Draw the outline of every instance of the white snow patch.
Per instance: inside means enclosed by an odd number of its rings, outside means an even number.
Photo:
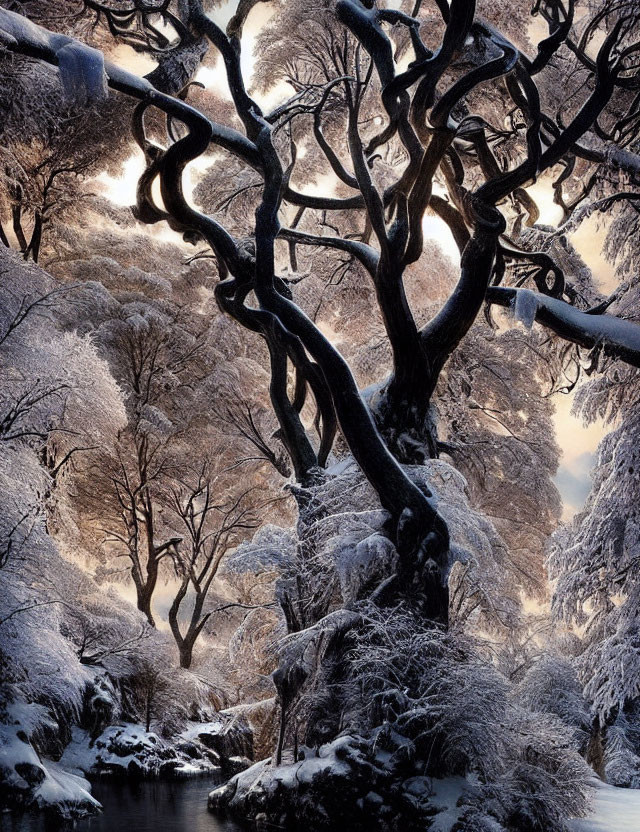
[[[36,803],[41,806],[49,806],[54,805],[71,807],[82,805],[87,812],[91,806],[97,811],[103,807],[90,793],[90,784],[85,778],[67,771],[58,763],[46,760],[46,777],[34,794]]]
[[[45,759],[41,760],[33,747],[25,738],[24,727],[19,724],[0,724],[0,767],[3,771],[5,785],[27,793],[32,786],[27,803],[42,808],[54,807],[64,816],[92,813],[101,809],[101,805],[90,793],[90,784],[82,777],[66,770],[62,764]],[[12,716],[19,712],[26,716],[26,726],[29,731],[29,718],[35,715],[39,706],[15,705],[11,708]],[[27,781],[16,769],[16,765],[31,780]],[[37,783],[32,780],[38,771],[41,782]]]
[[[350,456],[348,456],[343,459],[328,467],[327,466],[326,473],[328,476],[337,477],[345,473],[352,473],[358,470],[356,461]]]
[[[104,65],[104,57],[100,51],[76,41],[72,41],[57,50],[57,54],[60,76],[67,100],[76,105],[83,106],[88,103],[104,100],[108,95],[107,81]]]
[[[170,757],[165,753],[173,747],[152,732],[147,733],[143,725],[132,723],[121,723],[109,726],[92,742],[88,732],[77,727],[72,728],[72,739],[62,755],[61,764],[68,770],[78,774],[92,774],[113,771],[125,771],[131,762],[148,775],[155,775],[164,763],[171,763],[172,776],[189,776],[219,770],[219,766],[210,760],[204,758],[191,761],[179,752]],[[195,723],[183,731],[175,740],[199,742],[199,734],[222,733],[224,726],[219,722]]]
[[[527,331],[531,329],[535,319],[538,308],[538,295],[534,292],[528,289],[518,289],[516,293],[513,309],[513,313],[516,320],[523,324]]]
[[[76,773],[88,773],[94,766],[99,749],[93,747],[89,747],[90,739],[88,732],[78,727],[73,727],[71,740],[64,750],[61,760],[66,769]]]
[[[200,735],[204,734],[209,735],[214,735],[223,734],[227,726],[222,721],[218,720],[213,722],[207,722],[203,723],[197,722],[191,723],[179,735],[181,739],[194,741],[199,739]]]
[[[575,832],[638,832],[640,828],[640,790],[619,788],[598,781],[593,811],[590,817],[582,819],[575,819],[569,822],[569,828]]]
[[[459,819],[462,810],[456,804],[469,785],[469,781],[462,777],[452,777],[443,779],[433,779],[431,785],[431,801],[435,807],[442,810],[434,818],[434,823],[429,829],[433,832],[448,832]]]

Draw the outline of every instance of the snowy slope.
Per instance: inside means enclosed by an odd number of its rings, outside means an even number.
[[[589,818],[571,821],[570,828],[575,832],[640,832],[640,790],[619,788],[599,782],[592,813]]]

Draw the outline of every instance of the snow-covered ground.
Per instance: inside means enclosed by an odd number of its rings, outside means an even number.
[[[573,832],[640,832],[640,790],[634,789],[624,789],[605,784],[599,783],[594,803],[593,812],[588,818],[572,821],[570,825]]]

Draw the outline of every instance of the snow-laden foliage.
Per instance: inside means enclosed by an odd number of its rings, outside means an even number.
[[[296,543],[289,532],[268,527],[260,531],[252,543],[241,546],[230,560],[226,571],[240,571],[244,563],[249,569],[254,561],[263,571],[273,569],[281,575],[279,595],[291,597],[300,625],[309,626],[335,605],[349,605],[364,597],[391,573],[398,556],[385,528],[387,514],[379,507],[375,493],[358,468],[347,459],[328,471],[329,475],[316,486],[297,493],[297,500],[304,506]],[[469,505],[466,480],[452,466],[442,460],[431,460],[423,466],[407,467],[408,473],[419,486],[430,490],[449,527],[451,536],[451,573],[452,617],[460,627],[472,621],[494,627],[507,626],[517,618],[519,605],[508,583],[508,551],[489,519]]]
[[[7,679],[14,681],[27,699],[78,711],[87,677],[70,643],[60,632],[66,609],[75,605],[89,579],[77,566],[65,560],[51,535],[52,515],[64,489],[60,482],[71,459],[119,427],[124,414],[118,387],[88,339],[59,331],[50,319],[57,306],[68,301],[68,294],[57,291],[46,274],[33,267],[19,268],[12,255],[6,253],[2,259],[9,279],[3,284],[3,314],[0,350],[5,378],[0,397],[2,416],[0,467],[1,498],[0,559],[2,651]],[[96,398],[104,404],[98,411],[95,407]]]
[[[584,510],[569,527],[562,530],[556,537],[551,558],[552,575],[558,577],[553,604],[557,614],[582,625],[584,629],[585,649],[579,661],[586,694],[602,719],[640,694],[640,667],[638,645],[640,575],[638,568],[640,549],[640,519],[637,497],[640,473],[640,463],[638,437],[640,433],[640,410],[637,403],[626,408],[623,420],[601,441],[593,477],[592,490]]]
[[[640,788],[640,726],[638,716],[638,707],[635,703],[619,711],[612,723],[607,726],[606,733],[606,742],[604,756],[604,774],[606,782],[616,786],[636,789]]]
[[[359,632],[351,659],[352,689],[373,724],[387,723],[391,729],[408,738],[411,746],[398,750],[412,758],[427,760],[428,769],[440,775],[477,773],[480,779],[477,798],[482,813],[493,814],[496,820],[519,829],[562,829],[567,814],[584,812],[588,795],[589,770],[570,743],[572,722],[585,718],[577,690],[570,702],[558,692],[556,702],[547,702],[543,691],[532,692],[524,710],[510,695],[507,681],[478,654],[472,642],[423,628],[412,616],[400,611],[376,612],[365,616],[367,626]],[[537,672],[546,680],[544,665]],[[535,688],[535,673],[531,672],[531,686]]]
[[[231,580],[232,575],[254,570],[264,573],[279,573],[285,567],[295,551],[295,533],[291,530],[279,528],[266,523],[254,536],[250,542],[244,542],[227,560],[222,572]]]
[[[573,730],[573,739],[575,747],[582,751],[585,750],[591,726],[588,704],[584,697],[581,685],[576,672],[575,664],[570,658],[557,653],[546,653],[534,662],[517,686],[514,693],[517,702],[534,713],[552,714],[559,718],[564,725]]]
[[[364,613],[364,627],[359,630],[353,652],[349,654],[350,674],[356,708],[364,710],[365,724],[372,726],[387,723],[414,743],[410,754],[429,761],[430,771],[446,774],[463,774],[475,769],[485,778],[498,770],[505,755],[506,736],[494,729],[503,720],[507,705],[507,685],[503,677],[475,655],[471,645],[446,636],[437,630],[423,628],[414,617],[400,610],[380,611],[369,610]]]
[[[70,737],[71,725],[81,725],[93,740],[115,719],[140,719],[173,738],[191,719],[199,719],[222,701],[207,680],[174,671],[170,636],[152,631],[142,614],[111,587],[99,588],[85,565],[97,565],[91,548],[83,549],[77,508],[73,504],[79,461],[112,441],[127,421],[121,391],[92,337],[61,326],[84,306],[85,288],[59,286],[38,267],[20,265],[6,249],[1,261],[5,270],[0,318],[0,356],[4,378],[0,403],[0,660],[2,681],[0,716],[3,750],[0,777],[3,804],[48,808],[76,815],[97,808],[85,781],[45,758],[59,758]],[[151,405],[141,413],[150,433],[165,430],[164,416]]]
[[[507,547],[501,570],[508,588],[505,595],[517,597],[520,592],[543,599],[547,590],[547,578],[544,562],[548,536],[556,526],[560,511],[560,497],[551,479],[558,465],[559,452],[554,435],[551,400],[547,394],[554,389],[554,378],[559,372],[554,352],[544,337],[534,331],[527,333],[518,325],[499,334],[478,324],[452,358],[441,385],[442,392],[438,400],[445,450],[467,481],[473,506],[489,517]]]
[[[359,604],[393,575],[398,556],[386,526],[388,514],[379,507],[375,493],[358,468],[348,458],[333,466],[313,487],[292,489],[302,510],[296,533],[273,526],[264,526],[251,541],[243,544],[229,557],[222,571],[226,582],[237,588],[248,605],[263,601],[265,585],[274,588],[284,615],[259,610],[249,613],[231,641],[232,658],[242,654],[245,673],[277,669],[273,679],[284,700],[281,737],[290,744],[295,723],[301,736],[331,737],[341,719],[340,710],[346,706],[336,695],[338,678],[344,674],[344,644],[361,625]],[[479,626],[501,629],[518,619],[518,601],[510,596],[504,577],[505,547],[488,518],[470,508],[464,478],[447,463],[435,459],[426,465],[406,468],[420,488],[429,489],[451,531],[451,578],[453,619],[460,630]],[[289,633],[283,636],[285,622]]]

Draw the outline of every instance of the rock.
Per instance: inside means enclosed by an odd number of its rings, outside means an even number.
[[[245,757],[235,756],[237,757],[221,758],[221,767],[224,774],[230,776],[246,770],[252,766],[252,761]]]
[[[123,724],[107,727],[97,738],[92,739],[87,731],[75,728],[72,741],[65,751],[61,761],[70,768],[82,770],[87,776],[106,775],[144,779],[162,778],[173,779],[206,774],[218,773],[221,769],[221,760],[218,754],[201,743],[191,730],[172,743],[144,730],[142,726],[134,724]],[[235,773],[240,768],[234,768],[231,773]]]
[[[87,729],[92,739],[98,737],[104,730],[108,726],[119,718],[121,710],[120,697],[107,673],[97,673],[94,679],[86,685],[83,697],[83,704],[80,721],[81,726]]]
[[[202,729],[197,735],[198,739],[208,748],[213,750],[223,759],[229,759],[233,757],[242,757],[253,761],[253,733],[247,719],[241,715],[232,715],[221,712],[219,716],[219,722],[211,723]]]
[[[198,759],[201,755],[201,746],[196,745],[194,742],[186,741],[182,741],[176,745],[176,750],[180,753],[186,754],[190,759]]]
[[[128,763],[127,768],[127,774],[131,777],[135,778],[144,776],[145,772],[145,768],[142,763],[135,759],[131,759]]]
[[[29,762],[22,762],[15,765],[15,770],[31,787],[41,784],[46,777],[46,772],[41,765],[37,765]]]

